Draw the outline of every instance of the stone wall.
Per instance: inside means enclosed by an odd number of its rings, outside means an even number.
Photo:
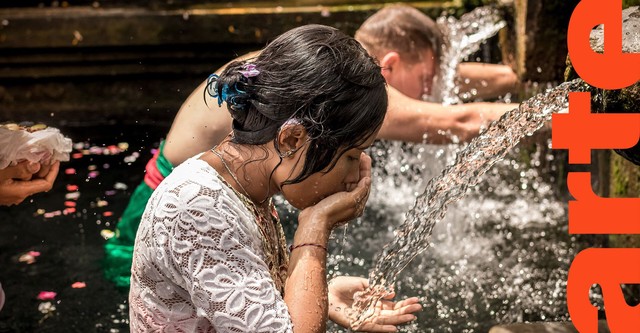
[[[567,29],[570,16],[579,0],[515,0],[511,1],[501,0],[511,5],[506,7],[510,21],[507,28],[501,32],[501,44],[503,52],[503,57],[516,71],[522,81],[549,82],[562,82],[567,52],[566,41]]]
[[[327,0],[323,6],[316,5],[319,1],[247,1],[215,2],[174,0],[170,1],[69,1],[54,2],[58,6],[50,6],[0,7],[0,119],[16,121],[43,121],[52,125],[75,123],[163,122],[169,124],[187,95],[213,71],[236,56],[259,49],[280,33],[300,25],[314,23],[334,26],[350,34],[369,16],[384,5],[384,1],[344,0]],[[459,6],[458,0],[431,0],[411,3],[434,18],[445,9]]]

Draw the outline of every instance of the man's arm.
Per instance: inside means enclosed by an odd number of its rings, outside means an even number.
[[[221,142],[231,131],[232,119],[225,103],[218,107],[217,100],[205,93],[206,79],[196,88],[182,105],[175,118],[166,139],[163,154],[174,167],[198,153],[208,150]],[[254,51],[231,61],[237,61],[250,59],[258,56],[260,51]],[[218,69],[215,73],[220,75],[229,63]]]
[[[511,67],[504,65],[469,62],[459,64],[457,71],[457,84],[460,88],[460,92],[459,96],[464,100],[470,100],[478,98],[485,99],[495,98],[510,93],[516,92],[518,77],[513,71]],[[475,88],[476,94],[470,94]]]
[[[479,134],[481,128],[485,127],[492,121],[497,119],[506,112],[516,108],[518,104],[494,103],[472,103],[450,106],[444,106],[440,104],[421,101],[407,97],[391,87],[388,88],[389,104],[388,111],[378,137],[383,139],[407,141],[421,143],[442,144],[469,141]]]
[[[471,103],[463,105],[448,106],[411,99],[390,86],[388,90],[389,106],[385,120],[377,137],[393,140],[442,144],[453,142],[451,134],[456,136],[461,141],[468,141],[477,135],[481,127],[500,117],[503,113],[517,107],[517,104],[487,103]],[[208,150],[223,140],[231,132],[231,117],[224,103],[220,108],[214,99],[208,97],[208,105],[204,101],[205,81],[197,87],[183,104],[173,123],[164,147],[164,155],[174,167],[197,153]],[[252,58],[258,55],[259,51],[242,56],[236,60]],[[215,72],[220,74],[226,65]]]

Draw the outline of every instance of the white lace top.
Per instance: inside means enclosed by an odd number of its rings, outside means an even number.
[[[255,217],[243,204],[231,188],[218,178],[216,170],[196,156],[184,162],[171,173],[154,192],[146,208],[137,233],[134,250],[130,294],[130,325],[133,332],[292,332],[292,325],[287,307],[270,274]]]

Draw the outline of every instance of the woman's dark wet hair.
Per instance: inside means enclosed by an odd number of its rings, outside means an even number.
[[[305,25],[291,30],[279,36],[264,49],[258,57],[247,62],[240,61],[232,62],[216,79],[209,82],[207,90],[220,96],[220,103],[224,100],[233,119],[233,135],[231,141],[238,144],[261,145],[273,140],[277,148],[276,137],[281,126],[289,119],[295,119],[306,128],[310,141],[301,175],[284,184],[298,183],[314,173],[327,169],[331,170],[341,155],[348,150],[360,146],[369,139],[382,124],[387,110],[387,96],[385,82],[379,67],[357,41],[334,28],[320,25]],[[260,72],[255,76],[246,74],[248,63]]]

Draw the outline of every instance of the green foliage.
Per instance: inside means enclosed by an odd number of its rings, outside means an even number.
[[[627,8],[631,6],[640,6],[640,0],[623,0],[623,8]]]
[[[617,155],[612,155],[611,162],[611,187],[610,192],[612,197],[636,197],[640,196],[640,168],[632,163]]]

